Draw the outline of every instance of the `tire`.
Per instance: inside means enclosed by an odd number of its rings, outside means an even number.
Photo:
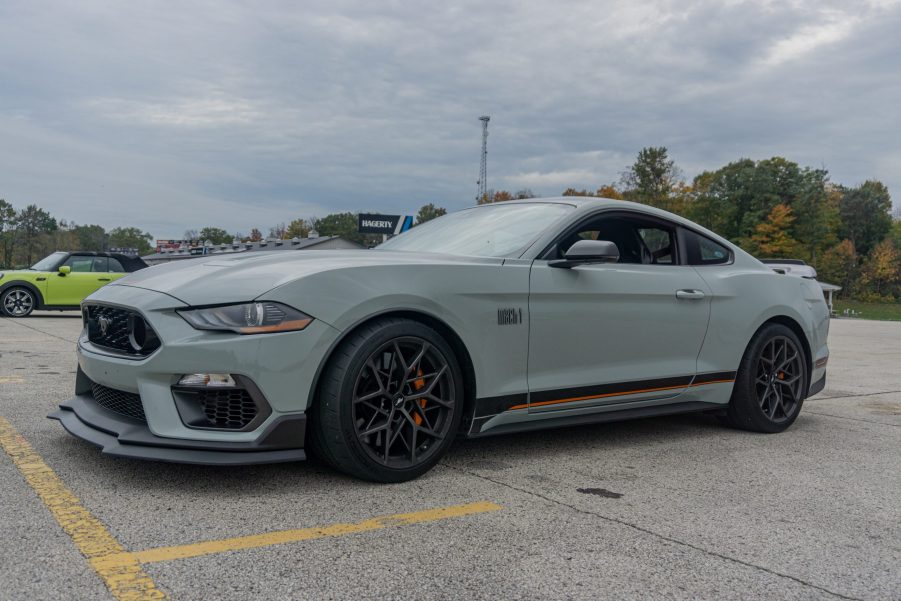
[[[34,293],[26,287],[11,287],[3,292],[0,296],[0,310],[4,316],[17,318],[26,317],[32,313],[35,308],[37,303],[37,299]]]
[[[435,330],[419,322],[398,318],[383,318],[364,325],[336,349],[324,370],[316,401],[311,409],[310,438],[313,452],[334,468],[361,479],[385,483],[402,482],[416,478],[431,469],[446,452],[459,428],[463,410],[463,385],[460,367],[452,348]]]
[[[750,343],[744,354],[738,371],[732,396],[726,412],[725,421],[734,427],[754,432],[775,433],[784,431],[794,422],[799,414],[808,389],[809,377],[808,362],[801,343],[796,334],[786,326],[779,324],[768,324],[759,330]]]

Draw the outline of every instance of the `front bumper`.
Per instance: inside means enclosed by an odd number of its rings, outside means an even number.
[[[84,393],[62,403],[58,411],[52,413],[47,417],[58,420],[69,433],[102,448],[104,454],[122,457],[180,463],[208,465],[246,465],[304,460],[306,456],[303,449],[306,421],[306,414],[280,416],[271,421],[257,439],[247,442],[196,440],[165,438],[152,433],[146,423],[108,410],[98,404],[90,393]]]

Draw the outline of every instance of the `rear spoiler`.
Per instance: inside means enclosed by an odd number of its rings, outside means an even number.
[[[760,261],[774,271],[784,275],[792,275],[810,279],[816,279],[817,273],[814,267],[807,265],[804,261],[795,259],[765,259]]]

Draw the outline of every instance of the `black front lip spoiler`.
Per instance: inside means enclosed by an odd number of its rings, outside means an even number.
[[[111,412],[98,405],[88,393],[75,397],[61,404],[59,410],[49,414],[48,418],[58,420],[69,433],[101,448],[104,454],[127,458],[202,465],[251,465],[306,460],[306,455],[303,449],[306,420],[306,415],[282,416],[273,421],[256,442],[226,442],[165,438],[153,434],[145,423]]]

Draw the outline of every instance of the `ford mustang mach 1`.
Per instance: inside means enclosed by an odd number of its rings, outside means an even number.
[[[418,477],[437,463],[457,435],[473,437],[636,417],[712,411],[734,427],[765,433],[782,432],[796,420],[805,399],[825,387],[829,316],[819,285],[812,279],[775,272],[728,241],[686,219],[647,206],[604,199],[557,198],[498,203],[459,211],[419,225],[372,250],[259,253],[195,259],[143,269],[98,290],[82,303],[84,329],[77,346],[78,367],[75,395],[52,414],[69,432],[116,456],[205,464],[243,464],[301,460],[309,449],[340,471],[365,479],[392,483]]]

